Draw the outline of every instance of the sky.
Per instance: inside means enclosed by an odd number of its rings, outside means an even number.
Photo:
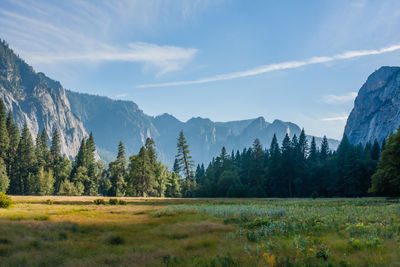
[[[0,5],[0,38],[5,40],[16,53],[35,69],[60,82],[66,88],[74,91],[107,96],[111,98],[134,101],[145,113],[154,116],[168,112],[183,121],[196,117],[202,117],[217,121],[228,121],[262,117],[271,122],[275,119],[293,122],[304,128],[307,134],[340,139],[347,119],[358,91],[371,73],[382,66],[400,66],[400,0],[316,0],[302,1],[256,0],[252,1],[236,0],[101,0],[93,1],[71,0],[48,1],[38,0],[1,0]]]

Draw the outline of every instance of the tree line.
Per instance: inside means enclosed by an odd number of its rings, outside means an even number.
[[[268,150],[263,148],[259,140],[255,140],[251,148],[245,148],[242,152],[236,151],[229,155],[223,147],[220,155],[212,160],[206,169],[203,165],[197,166],[196,175],[197,188],[194,195],[201,197],[307,197],[311,196],[338,197],[359,197],[369,195],[369,190],[371,186],[371,178],[375,171],[382,148],[376,140],[373,144],[368,143],[364,146],[350,144],[346,136],[342,139],[337,151],[331,151],[326,137],[324,137],[319,149],[313,137],[310,146],[303,129],[298,138],[295,134],[291,139],[287,133],[280,147],[275,134]]]
[[[154,141],[148,137],[145,144],[136,155],[126,158],[124,144],[120,142],[118,148],[118,154],[115,161],[110,162],[107,169],[101,161],[97,160],[95,141],[92,133],[82,140],[78,153],[73,161],[61,154],[60,134],[56,128],[52,136],[50,144],[45,130],[38,134],[34,142],[26,123],[23,127],[21,132],[13,120],[11,111],[7,114],[4,102],[0,100],[0,191],[15,195],[79,195],[130,196],[181,197],[181,185],[185,185],[176,173],[172,172],[157,159]],[[183,149],[178,154],[177,158],[182,158],[177,166],[184,171],[193,165],[183,143]]]
[[[314,137],[309,145],[304,128],[298,137],[294,135],[291,139],[287,133],[280,146],[274,134],[269,148],[264,148],[257,138],[251,147],[228,154],[224,146],[219,156],[213,158],[206,168],[203,164],[197,166],[196,170],[183,131],[180,132],[177,142],[177,154],[171,171],[158,160],[154,141],[148,137],[137,154],[126,158],[124,144],[119,142],[117,158],[108,164],[108,168],[97,159],[95,141],[92,133],[82,140],[78,153],[73,161],[61,155],[60,134],[56,128],[53,133],[50,144],[45,130],[38,134],[34,142],[26,123],[21,132],[13,121],[11,111],[7,113],[3,101],[0,101],[0,191],[16,195],[79,195],[181,197],[307,197],[311,196],[336,197],[358,197],[374,195],[400,196],[400,133],[393,134],[380,145],[376,140],[372,143],[352,145],[344,134],[337,151],[331,151],[326,136],[318,147]]]

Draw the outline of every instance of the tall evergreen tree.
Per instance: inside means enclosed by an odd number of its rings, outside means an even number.
[[[152,194],[152,190],[154,186],[155,181],[154,180],[154,173],[151,165],[150,164],[149,156],[145,147],[142,147],[137,155],[130,157],[128,186],[130,186],[135,192],[137,196],[148,196]]]
[[[7,130],[7,126],[6,121],[7,123],[6,109],[4,103],[2,99],[0,99],[0,156],[4,161],[7,157],[7,153],[9,146],[9,134]]]
[[[125,149],[124,145],[121,140],[118,146],[118,149],[117,160],[109,164],[109,178],[111,185],[110,192],[108,193],[112,196],[124,196],[126,192],[126,183],[127,175],[126,171],[127,165],[125,153]],[[130,196],[134,196],[136,195],[131,193]]]
[[[389,136],[385,145],[385,149],[382,151],[381,155],[376,172],[372,177],[372,183],[371,192],[374,192],[380,195],[388,196],[392,197],[396,196],[400,196],[400,131]]]
[[[53,133],[52,141],[50,151],[50,155],[52,163],[55,165],[61,155],[61,145],[60,136],[57,128],[56,128]]]
[[[3,159],[1,157],[0,159],[0,192],[6,193],[9,186],[10,181],[8,176],[7,173],[6,168],[6,164],[5,164]]]
[[[193,178],[193,171],[194,163],[190,154],[189,147],[189,146],[186,141],[183,131],[180,131],[177,146],[178,152],[176,156],[177,161],[179,165],[179,169],[184,172],[185,176],[186,179],[190,179]]]
[[[324,136],[321,144],[320,153],[320,159],[323,161],[325,161],[327,158],[330,152],[328,141],[326,137],[327,136]]]
[[[37,163],[36,159],[35,150],[32,139],[32,137],[26,124],[23,127],[21,139],[18,146],[15,163],[16,167],[16,174],[15,181],[11,180],[11,185],[10,192],[13,194],[28,194],[29,185],[28,184],[28,179],[36,174]]]
[[[316,144],[315,137],[312,137],[312,139],[310,147],[310,152],[308,158],[312,163],[315,163],[317,160],[317,148]]]

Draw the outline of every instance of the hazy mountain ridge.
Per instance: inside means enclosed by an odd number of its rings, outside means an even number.
[[[350,142],[354,144],[372,142],[376,139],[380,142],[398,129],[400,125],[400,67],[389,67],[385,66],[380,68],[370,75],[367,80],[361,88],[355,100],[354,107],[350,114],[345,127],[345,132]]]
[[[1,46],[0,79],[0,93],[6,104],[7,108],[13,111],[13,115],[20,128],[26,121],[34,138],[39,130],[45,129],[50,137],[55,128],[59,128],[62,139],[62,152],[70,157],[76,154],[82,138],[87,136],[89,132],[93,132],[100,157],[107,162],[114,159],[119,141],[124,141],[128,155],[137,153],[148,137],[154,138],[159,158],[168,165],[172,165],[176,152],[176,143],[179,131],[183,130],[189,144],[192,156],[196,163],[207,163],[215,156],[219,154],[224,145],[228,151],[241,149],[251,146],[255,138],[259,138],[264,146],[268,148],[275,132],[280,143],[287,132],[291,136],[300,134],[300,127],[293,123],[276,120],[271,123],[267,122],[263,117],[245,120],[225,122],[214,122],[209,119],[197,117],[184,122],[180,121],[173,116],[166,113],[155,117],[147,115],[132,101],[113,100],[107,97],[74,92],[63,88],[60,83],[49,78],[42,73],[35,73],[33,69],[11,51],[3,42]],[[336,149],[338,141],[330,139],[331,148]],[[317,137],[317,145],[322,140]]]

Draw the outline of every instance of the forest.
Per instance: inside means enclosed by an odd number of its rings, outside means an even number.
[[[108,164],[108,168],[97,158],[94,138],[91,132],[88,138],[83,140],[74,161],[62,156],[60,146],[60,134],[56,128],[50,142],[45,130],[33,140],[26,124],[21,133],[13,121],[11,112],[7,113],[4,103],[0,100],[0,191],[13,195],[44,195],[125,196],[186,197],[358,197],[380,195],[395,196],[399,194],[396,184],[400,175],[392,170],[397,168],[399,139],[398,133],[390,136],[386,145],[385,139],[380,146],[377,140],[372,144],[351,145],[344,134],[337,151],[330,151],[326,136],[318,147],[314,138],[309,145],[304,129],[298,137],[294,135],[291,139],[287,134],[280,146],[275,135],[269,148],[263,148],[259,140],[255,140],[252,147],[229,153],[223,147],[219,156],[215,157],[206,167],[202,164],[196,167],[190,155],[189,146],[181,130],[177,142],[177,154],[174,165],[171,171],[157,159],[156,146],[152,139],[148,138],[138,154],[126,157],[123,143],[119,142],[117,158]]]

